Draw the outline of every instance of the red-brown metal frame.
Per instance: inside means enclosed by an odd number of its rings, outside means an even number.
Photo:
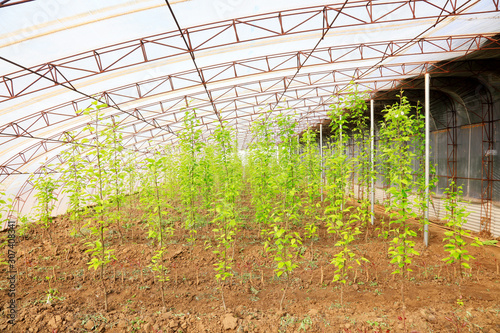
[[[482,115],[481,119],[482,125],[482,169],[481,192],[481,205],[480,228],[480,232],[487,236],[491,236],[492,201],[493,187],[493,160],[494,138],[493,113],[493,102],[491,94],[487,89],[485,94],[481,94],[481,101]]]
[[[35,0],[1,0],[0,3],[0,8],[16,5],[17,5],[33,1]]]
[[[178,31],[173,31],[137,39],[89,51],[35,66],[29,68],[40,76],[24,70],[1,76],[0,85],[0,102],[57,86],[55,83],[45,80],[41,76],[50,76],[55,81],[62,84],[67,83],[73,84],[79,80],[112,71],[163,59],[185,55],[192,51],[197,52],[240,43],[313,32],[324,31],[329,24],[329,18],[339,13],[339,4],[301,8],[251,16],[183,29],[183,33],[189,42],[191,49],[186,49]],[[470,8],[475,3],[471,1],[448,0],[443,8],[427,0],[393,1],[383,0],[381,1],[350,1],[340,13],[341,18],[350,22],[329,27],[332,32],[339,29],[364,25],[434,19],[439,23],[443,18],[461,15],[475,15],[500,11],[498,0],[482,0],[488,5],[486,9],[476,11]],[[259,36],[244,36],[242,30],[250,27],[263,33]],[[393,45],[387,48],[385,58],[394,55],[398,50]],[[153,56],[152,47],[162,47],[160,56]],[[276,31],[268,27],[273,24],[280,27]],[[314,21],[318,24],[314,29],[308,25]],[[384,13],[376,18],[373,13]],[[358,9],[365,8],[364,15]],[[391,15],[398,18],[390,19]]]
[[[329,104],[327,100],[331,98],[331,94],[327,94],[323,95],[316,95],[325,99],[319,105],[316,103],[313,110],[309,109],[306,113],[312,114],[317,111],[318,111],[318,107],[322,108],[322,114],[324,115],[328,109]],[[260,114],[256,111],[254,114],[234,115],[228,119],[237,119],[242,120],[249,117],[248,124]],[[399,80],[388,80],[390,87],[394,88],[398,87]],[[32,192],[28,190],[23,185],[23,189],[20,193],[28,194]],[[436,67],[446,74],[448,72],[446,67]],[[427,64],[423,64],[422,72],[427,71]],[[38,156],[45,154],[49,150],[43,149]],[[296,101],[303,102],[306,100],[298,96]],[[54,149],[60,148],[60,144],[54,144]],[[150,139],[145,139],[141,142],[149,143]],[[420,88],[422,85],[418,84],[413,87],[416,88]],[[320,90],[313,88],[312,91],[320,92]],[[206,101],[206,108],[210,105],[208,101]],[[410,89],[410,85],[406,85],[406,89]],[[135,135],[131,133],[130,138],[135,137]],[[207,122],[203,125],[208,126],[210,123]],[[323,119],[322,117],[318,117],[317,120]],[[48,147],[47,143],[42,147]],[[63,163],[63,161],[59,159],[59,163]],[[22,196],[18,196],[18,199],[22,199]],[[294,110],[298,109],[295,104]],[[347,81],[343,83],[348,84]],[[216,121],[217,120],[213,120],[212,123]],[[288,103],[292,102],[291,99]],[[204,94],[201,91],[200,94]]]
[[[49,126],[59,124],[65,119],[69,120],[81,114],[78,110],[87,108],[92,99],[82,98],[52,108],[41,111],[9,123],[0,127],[0,135],[8,133],[18,137],[29,136],[36,132],[36,128],[45,128]],[[120,97],[124,102],[136,100],[145,97],[149,97],[176,89],[171,78],[185,78],[194,72],[188,71],[150,80],[139,82],[100,93],[110,106],[120,104],[113,101]],[[488,41],[491,48],[498,48],[500,43],[488,35],[471,35],[456,37],[457,44],[448,44],[456,47],[443,48],[441,52],[456,52],[466,46],[469,53],[476,50],[482,41]],[[252,62],[259,62],[263,59],[269,60],[271,58],[288,59],[299,55],[287,53],[263,58],[248,59],[218,66],[217,73],[208,78],[207,82],[216,83],[221,71],[228,71],[232,73],[237,73],[236,68],[240,66],[247,66]],[[358,79],[364,75],[367,68],[347,68],[331,72],[332,82],[336,82],[338,78],[351,78],[357,74],[354,78]],[[364,47],[379,51],[381,48],[385,48],[391,44],[395,45],[407,43],[405,41],[398,41],[394,42],[378,42],[373,45],[368,44]],[[418,43],[421,47],[417,54],[422,53],[427,42],[436,45],[437,41],[441,42],[448,41],[448,38],[443,37],[430,40],[423,40]],[[404,64],[400,70],[393,73],[399,75],[409,75],[411,67],[419,64]],[[312,84],[313,78],[317,82],[326,78],[323,72],[319,73],[307,74],[307,78]],[[291,69],[286,66],[276,66],[272,68],[268,66],[267,68],[259,68],[258,73],[269,71]],[[322,58],[325,64],[342,62],[342,57],[330,58],[326,59]],[[379,66],[377,69],[382,77],[383,71],[394,71],[394,66]],[[360,47],[357,46],[347,46],[342,48],[345,53],[349,53]],[[165,103],[160,104],[163,113],[175,108],[179,108],[178,104],[172,104],[168,109],[163,108]],[[136,108],[131,114],[137,113],[136,118],[140,120],[145,119],[140,110]],[[191,81],[192,87],[197,85],[196,79]],[[283,81],[284,85],[289,84],[288,78]],[[325,50],[331,55],[332,47]],[[221,80],[236,78],[236,75]],[[304,80],[302,74],[297,80]],[[349,61],[357,61],[357,57]],[[212,65],[207,71],[214,69]],[[281,64],[287,63],[284,59]],[[470,45],[476,45],[472,49]],[[164,126],[170,129],[168,124]],[[245,89],[242,84],[241,89]],[[146,108],[143,112],[147,113]]]
[[[187,28],[182,32],[189,42],[189,48],[179,46],[181,35],[177,32],[170,32],[142,38],[75,55],[32,67],[33,73],[24,70],[2,76],[0,83],[0,103],[64,84],[72,85],[78,80],[163,59],[235,44],[308,33],[356,26],[395,22],[435,19],[437,23],[448,17],[499,12],[499,0],[483,0],[484,9],[474,12],[472,0],[449,0],[442,8],[426,0],[394,1],[384,0],[379,1],[350,1],[341,11],[338,4],[303,8],[258,15]],[[134,130],[126,135],[125,145],[136,150],[145,149],[156,136],[157,142],[175,142],[175,137],[168,138],[149,123],[145,124],[146,118],[159,125],[166,117],[175,117],[175,122],[164,123],[172,134],[180,120],[179,106],[190,98],[200,109],[220,103],[223,119],[246,124],[239,136],[245,138],[250,124],[260,114],[259,107],[281,104],[299,111],[299,119],[313,119],[324,115],[331,95],[340,94],[352,79],[370,91],[390,90],[398,87],[401,78],[419,75],[429,70],[429,62],[346,68],[293,76],[294,85],[290,85],[291,78],[287,76],[235,85],[168,99],[135,108],[123,121]],[[319,48],[310,55],[311,50],[279,54],[201,68],[202,85],[228,80],[225,74],[232,73],[231,78],[249,78],[238,73],[240,68],[254,69],[257,74],[296,69],[306,68],[324,64],[347,64],[346,55],[357,54],[356,60],[374,59],[378,62],[401,53],[413,45],[417,46],[415,54],[451,52],[469,53],[484,48],[484,41],[489,41],[493,49],[499,49],[499,43],[492,35],[482,34],[424,38]],[[64,144],[65,133],[57,133],[50,138],[35,137],[41,123],[51,126],[81,115],[74,113],[90,101],[86,97],[32,115],[0,127],[0,136],[12,139],[28,138],[40,141],[11,157],[0,169],[0,175],[3,179],[13,174],[22,174],[21,167]],[[195,71],[188,71],[101,92],[111,106],[116,98],[128,98],[133,101],[175,90],[174,81],[190,81],[193,87],[201,85],[199,80],[190,78]],[[213,129],[214,118],[208,115],[200,118],[208,133]],[[329,19],[337,14],[347,21],[329,28]],[[244,30],[248,27],[262,31],[260,36],[245,36]],[[304,64],[302,59],[309,56],[317,61],[314,65]],[[25,184],[17,196],[20,201],[26,195]],[[155,56],[152,47],[162,48],[162,56]],[[122,94],[133,85],[137,94]],[[435,47],[440,51],[426,52],[426,45]],[[488,174],[492,172],[486,159],[484,172]],[[309,23],[319,19],[320,24],[311,29]],[[121,112],[112,112],[108,117],[121,117]],[[433,71],[446,71],[445,66],[437,66]],[[142,89],[153,82],[159,83],[152,88]],[[70,129],[81,133],[83,125]],[[63,108],[72,109],[73,113],[60,112]],[[251,111],[243,112],[241,105],[246,105]],[[288,85],[293,88],[278,96]],[[268,27],[274,24],[280,27],[276,31]],[[266,67],[255,66],[262,59]],[[364,16],[359,14],[359,8],[365,8]],[[438,9],[440,14],[432,14],[432,9]],[[57,154],[53,159],[63,162]],[[146,135],[141,141],[136,138],[141,135]],[[282,95],[287,100],[280,104]],[[54,83],[43,78],[49,76]],[[390,13],[398,19],[390,19]],[[164,88],[170,83],[170,91]],[[278,61],[273,67],[271,61]]]
[[[277,94],[288,78],[282,78],[270,79],[246,83],[250,86],[258,86],[260,90],[250,89],[243,89],[245,85],[236,85],[214,89],[215,102],[222,111],[224,120],[240,120],[245,115],[258,116],[260,107],[264,107],[276,102]],[[299,110],[307,110],[302,114],[315,113],[313,105],[328,105],[332,95],[338,93],[351,82],[352,78],[347,75],[339,77],[335,71],[320,74],[331,77],[327,84],[318,85],[315,81],[310,80],[308,74],[298,78],[296,82],[302,85],[288,92],[288,100],[284,103],[284,107]],[[182,120],[182,112],[177,112],[187,99],[193,101],[194,105],[201,109],[210,107],[210,102],[202,91],[193,94],[181,96],[145,105],[137,110],[145,113],[155,108],[162,110],[144,118],[161,124],[162,118],[174,116],[175,121],[169,121],[171,127],[177,126],[177,130]],[[399,87],[399,79],[404,76],[417,76],[429,70],[429,64],[395,64],[393,68],[389,67],[387,71],[393,75],[384,79],[384,71],[379,71],[379,77],[372,77],[371,81],[367,79],[358,82],[361,88],[372,91],[389,90]],[[12,166],[19,168],[30,161],[39,154],[31,153],[38,151],[42,154],[47,153],[45,146],[50,145],[60,146],[65,143],[65,133],[60,133],[49,138],[49,142],[43,140],[8,160],[2,171],[5,176],[9,175],[5,167],[9,166],[11,171],[15,170]],[[137,118],[129,117],[123,120],[122,125],[135,127],[134,132],[125,132],[124,144],[135,150],[140,150],[146,147],[134,145],[142,143],[148,144],[156,137],[159,142],[169,141],[163,135],[159,136],[152,132],[152,128],[147,129],[150,135],[142,140],[137,140],[137,135],[144,132],[146,127]],[[8,134],[4,129],[0,136],[9,136],[12,140],[29,137],[32,138],[36,131],[32,129],[30,136],[26,136],[26,130]],[[209,126],[215,121],[201,116],[201,124],[209,131]],[[433,73],[449,73],[448,66],[436,66]],[[68,132],[76,131],[76,136],[81,135],[81,128],[87,124],[83,123],[79,126],[72,128],[66,128]],[[245,103],[252,107],[251,112],[243,114],[240,103]],[[363,68],[348,71],[363,74]],[[47,118],[37,117],[37,121],[43,120],[45,126]],[[412,88],[406,83],[403,87],[407,89]],[[118,111],[108,117],[120,115]],[[162,106],[167,104],[172,106],[169,109]],[[170,142],[175,142],[175,138],[171,138]],[[134,144],[130,145],[131,140],[135,140]],[[42,111],[47,115],[49,110]],[[75,101],[69,105],[76,105]],[[311,103],[307,104],[311,97]],[[227,107],[230,111],[226,112]]]

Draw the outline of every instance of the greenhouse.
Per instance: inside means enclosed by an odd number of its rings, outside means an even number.
[[[1,332],[490,332],[500,332],[500,159],[500,2],[496,0],[346,0],[339,1],[145,0],[129,1],[0,0],[0,219],[2,226]]]

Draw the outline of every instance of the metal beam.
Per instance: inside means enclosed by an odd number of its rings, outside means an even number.
[[[441,5],[425,0],[413,0],[413,11],[406,1],[381,0],[376,2],[370,2],[372,9],[361,15],[358,9],[364,5],[358,1],[346,4],[342,11],[339,4],[309,7],[270,13],[217,22],[209,25],[189,27],[184,30],[190,41],[197,40],[188,47],[179,47],[183,42],[181,34],[176,30],[156,35],[144,37],[110,46],[96,49],[31,67],[32,72],[24,70],[2,75],[0,82],[0,102],[63,84],[73,84],[80,80],[105,73],[156,61],[236,44],[295,35],[308,35],[315,32],[323,33],[329,29],[335,31],[341,29],[376,24],[410,22],[435,20],[434,25],[449,16],[465,16],[499,12],[497,0],[483,0],[481,10],[474,10],[478,6],[468,7],[470,0],[454,9],[448,8],[448,2]],[[409,48],[422,37],[400,45],[392,44],[386,49],[384,59]],[[339,15],[344,23],[331,26],[323,24],[325,15]],[[239,29],[246,29],[250,27],[258,31],[259,34],[238,33]],[[54,77],[57,83],[40,81],[40,76]],[[447,48],[446,44],[440,44],[440,48]],[[105,61],[99,54],[106,54]],[[272,29],[273,25],[282,29]],[[378,17],[373,17],[373,13],[377,13]]]
[[[425,139],[425,199],[426,205],[424,215],[424,243],[427,248],[429,241],[429,216],[430,194],[429,184],[430,164],[430,128],[429,124],[430,118],[430,76],[428,72],[425,75]]]
[[[371,189],[370,202],[371,200],[371,224],[374,225],[374,219],[375,215],[374,213],[375,193],[375,183],[374,179],[375,175],[374,170],[374,137],[375,139],[374,132],[374,100],[370,98],[370,161]]]

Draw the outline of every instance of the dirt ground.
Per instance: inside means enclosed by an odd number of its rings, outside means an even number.
[[[28,238],[18,238],[16,247],[18,278],[16,287],[17,321],[15,325],[8,324],[8,280],[2,278],[0,332],[162,332],[449,332],[500,332],[500,247],[468,248],[475,257],[461,284],[463,305],[457,304],[459,272],[443,264],[443,229],[438,226],[430,226],[430,247],[424,248],[420,235],[416,240],[420,256],[413,259],[413,271],[405,281],[405,310],[401,296],[401,277],[389,274],[392,270],[387,254],[387,242],[379,237],[374,229],[370,231],[366,242],[363,236],[354,245],[354,251],[365,256],[370,262],[352,271],[344,288],[344,305],[340,305],[340,286],[332,281],[334,268],[328,263],[336,252],[333,236],[322,227],[311,251],[310,240],[304,242],[299,267],[292,276],[281,311],[279,305],[287,280],[275,278],[273,263],[265,251],[257,231],[241,227],[236,238],[233,267],[234,275],[223,288],[227,311],[223,310],[219,284],[215,281],[213,265],[215,261],[212,226],[199,229],[194,247],[186,243],[186,233],[180,225],[168,242],[169,281],[165,285],[166,307],[162,303],[159,284],[148,266],[154,249],[146,236],[145,225],[140,222],[122,231],[124,240],[122,245],[117,233],[110,234],[110,246],[115,249],[116,260],[106,268],[105,278],[108,294],[109,311],[104,311],[102,282],[86,264],[89,260],[85,236],[71,237],[68,233],[70,226],[67,216],[57,217],[53,227],[53,242],[49,242],[39,228],[35,227]],[[376,225],[383,216],[379,206]],[[50,302],[48,298],[49,289],[53,289]],[[246,213],[249,219],[253,213],[249,209]]]

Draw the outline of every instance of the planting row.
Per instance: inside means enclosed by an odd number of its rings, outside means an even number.
[[[144,237],[151,238],[155,253],[149,265],[159,283],[161,298],[165,304],[165,290],[169,275],[165,255],[168,250],[167,240],[173,233],[179,217],[188,235],[186,242],[192,247],[197,241],[197,230],[202,226],[211,225],[217,260],[214,266],[214,277],[218,283],[224,309],[224,281],[234,275],[234,252],[238,245],[237,232],[242,224],[242,196],[250,200],[254,213],[250,227],[258,230],[262,243],[275,265],[275,275],[285,281],[280,307],[300,261],[299,247],[305,243],[314,251],[314,242],[318,237],[318,227],[325,226],[328,233],[335,234],[337,252],[331,261],[335,271],[334,280],[340,286],[340,304],[344,303],[343,286],[347,283],[348,272],[369,261],[351,245],[361,237],[368,238],[368,232],[372,229],[369,190],[378,173],[382,173],[390,199],[385,204],[392,220],[375,226],[388,244],[388,259],[394,268],[393,274],[400,276],[402,302],[404,306],[405,281],[414,257],[420,255],[415,249],[416,232],[409,228],[408,219],[415,218],[425,223],[422,214],[426,208],[425,193],[430,189],[425,187],[423,155],[424,145],[423,119],[418,106],[412,106],[403,95],[398,103],[386,107],[380,127],[375,168],[370,161],[370,137],[368,129],[364,96],[353,90],[330,109],[331,136],[328,144],[319,149],[316,131],[309,129],[298,135],[294,116],[267,112],[252,124],[252,142],[245,151],[239,150],[234,130],[222,121],[210,136],[204,140],[195,109],[186,108],[177,147],[157,147],[141,155],[124,147],[119,124],[105,122],[102,110],[105,106],[96,103],[84,111],[92,120],[81,134],[68,134],[68,148],[62,154],[65,163],[55,169],[62,175],[57,179],[50,166],[43,166],[41,174],[31,179],[35,188],[37,220],[44,228],[47,238],[52,239],[52,212],[58,199],[57,193],[61,187],[69,202],[68,210],[73,227],[70,235],[83,237],[90,256],[88,267],[99,273],[104,295],[104,309],[108,310],[107,291],[104,276],[107,267],[116,259],[110,240],[115,237],[125,242],[122,231],[136,223],[130,212],[140,211],[147,226]],[[446,221],[449,228],[443,241],[448,256],[442,260],[459,269],[458,283],[471,257],[467,251],[469,232],[461,228],[468,214],[459,205],[460,189],[452,182],[446,192]],[[18,235],[29,238],[31,225],[26,217],[19,217]],[[353,183],[366,190],[357,198],[359,206],[348,206],[347,201],[353,199]],[[12,210],[12,199],[1,200],[2,213]],[[356,144],[356,155],[348,156],[349,141]],[[416,174],[411,167],[415,162],[418,166]],[[477,238],[471,245],[482,245]],[[169,214],[173,209],[181,214]],[[462,302],[460,292],[456,301]]]

